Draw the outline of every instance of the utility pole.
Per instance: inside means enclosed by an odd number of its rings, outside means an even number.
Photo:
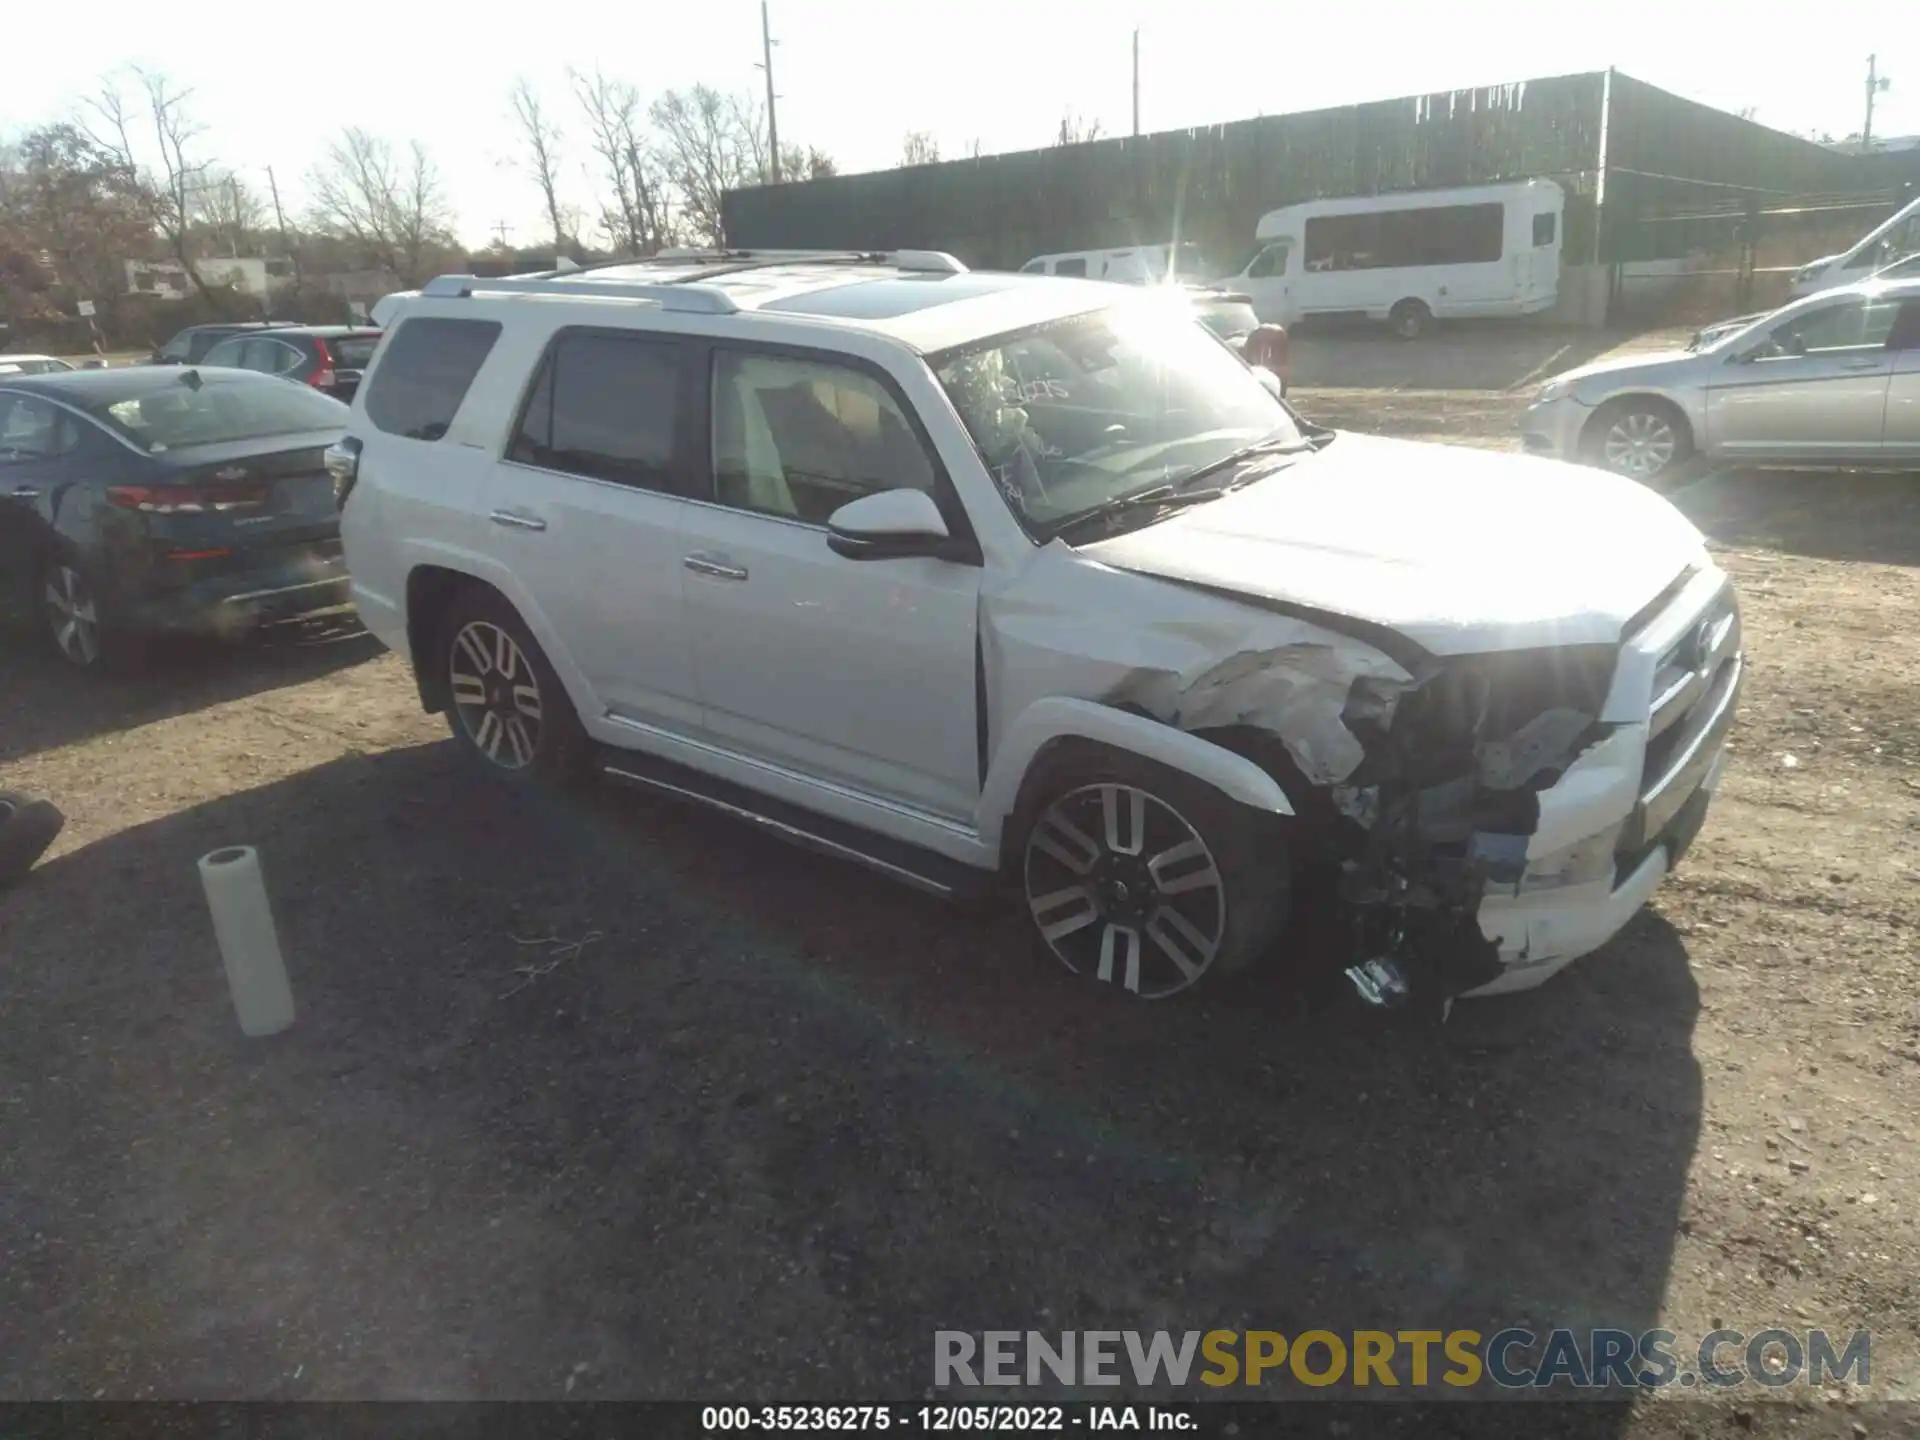
[[[1876,96],[1890,89],[1891,79],[1877,74],[1877,55],[1870,55],[1866,87],[1866,110],[1861,139],[1861,150],[1863,154],[1868,153],[1871,147],[1873,115]]]
[[[761,7],[762,17],[764,62],[761,67],[765,71],[766,80],[771,181],[774,185],[781,183],[781,163],[776,114],[776,97],[771,55],[773,43],[770,33],[767,0],[762,0]]]
[[[1139,47],[1140,33],[1137,26],[1132,34],[1132,133],[1136,138],[1140,133],[1140,71],[1139,66],[1140,54]]]
[[[303,285],[297,251],[290,241],[286,227],[282,205],[273,168],[269,165],[266,169],[280,240],[291,264],[293,284],[296,290],[302,289]]]
[[[507,246],[509,233],[513,227],[503,220],[495,223],[494,231],[497,242],[501,249],[505,250]]]

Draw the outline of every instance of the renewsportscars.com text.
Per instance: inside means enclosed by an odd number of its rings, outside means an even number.
[[[943,1387],[1087,1386],[1328,1387],[1374,1388],[1626,1389],[1778,1387],[1839,1382],[1865,1388],[1871,1381],[1871,1335],[1863,1330],[1836,1337],[1823,1330],[1716,1330],[1687,1346],[1673,1332],[1608,1329],[1533,1331],[1515,1326],[1486,1336],[1473,1330],[1305,1331],[1289,1336],[1277,1331],[937,1331],[934,1346],[934,1384]]]

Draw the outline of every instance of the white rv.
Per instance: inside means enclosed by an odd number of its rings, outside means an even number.
[[[1021,273],[1082,277],[1129,284],[1148,284],[1169,279],[1187,281],[1203,279],[1209,268],[1197,244],[1185,244],[1141,246],[1051,254],[1032,258],[1021,267]]]
[[[1250,296],[1262,321],[1289,324],[1308,314],[1353,313],[1390,322],[1398,335],[1413,339],[1434,319],[1526,315],[1550,308],[1557,299],[1564,201],[1560,185],[1536,179],[1504,184],[1311,201],[1266,213],[1256,225],[1256,248],[1239,270],[1219,283]]]
[[[1791,284],[1791,295],[1795,298],[1846,285],[1875,276],[1882,269],[1920,251],[1920,199],[1915,199],[1845,252],[1813,261],[1794,273]]]

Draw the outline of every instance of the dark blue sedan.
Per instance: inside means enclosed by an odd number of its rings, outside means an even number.
[[[306,386],[244,370],[133,367],[28,377],[0,376],[0,603],[23,611],[71,664],[94,669],[158,630],[233,635],[263,624],[303,618],[350,604],[338,530],[338,508],[321,453],[345,429],[349,407]]]

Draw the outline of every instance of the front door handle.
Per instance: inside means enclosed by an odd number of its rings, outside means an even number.
[[[745,581],[750,577],[747,569],[727,563],[726,557],[701,553],[685,556],[683,562],[685,568],[696,573],[719,579]]]
[[[1852,371],[1866,371],[1880,368],[1884,363],[1882,359],[1866,358],[1848,360],[1843,362],[1842,368]]]
[[[543,519],[508,510],[496,510],[490,513],[490,520],[499,525],[531,531],[544,531],[548,526]]]

